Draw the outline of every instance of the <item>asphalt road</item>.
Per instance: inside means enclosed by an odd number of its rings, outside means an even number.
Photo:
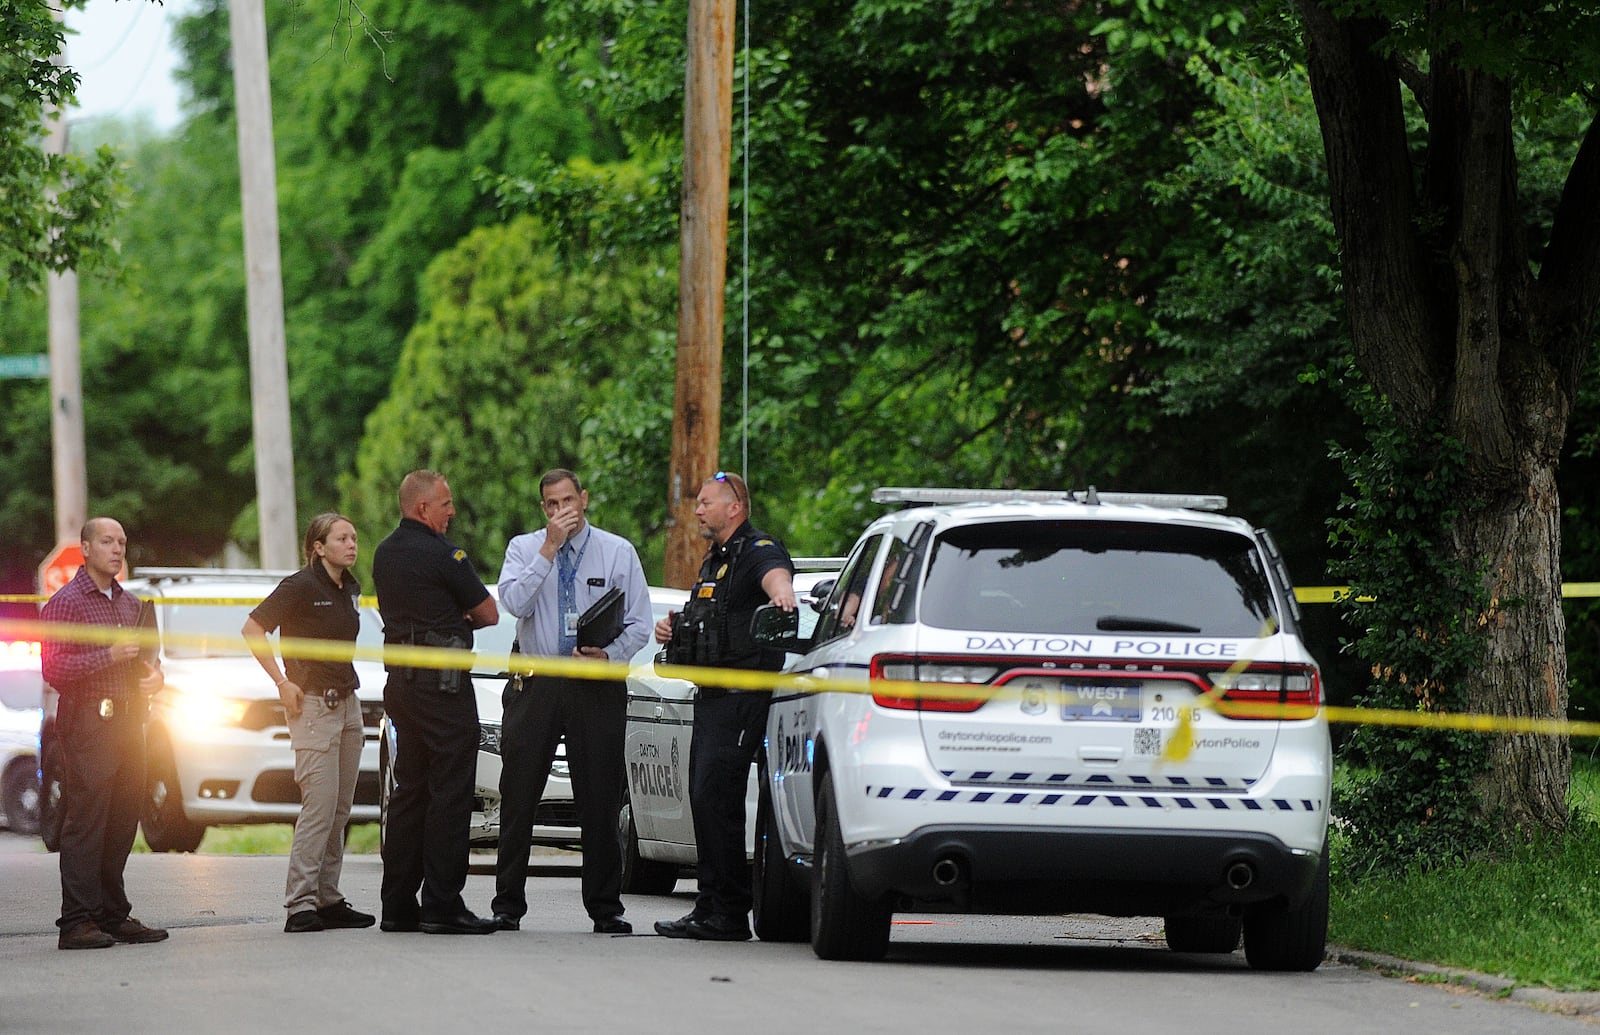
[[[139,1032],[510,1031],[702,1033],[738,1028],[761,1032],[1117,1032],[1321,1032],[1494,1033],[1595,1031],[1583,1021],[1435,985],[1402,981],[1331,960],[1312,974],[1269,975],[1250,972],[1241,956],[1183,956],[1164,949],[1158,920],[1112,921],[1086,917],[986,918],[929,915],[897,917],[889,959],[877,964],[825,963],[805,945],[693,943],[653,936],[594,936],[580,905],[576,869],[569,861],[542,862],[529,884],[531,912],[521,931],[466,938],[351,930],[291,936],[282,932],[284,857],[134,855],[126,873],[137,918],[173,930],[166,943],[64,953],[55,947],[59,892],[57,863],[31,839],[0,833],[0,1032]],[[376,856],[348,858],[342,887],[356,907],[375,912],[381,868]],[[689,909],[689,881],[673,897],[629,897],[628,914],[638,932]],[[492,877],[478,872],[468,880],[467,903],[481,912],[492,896]]]

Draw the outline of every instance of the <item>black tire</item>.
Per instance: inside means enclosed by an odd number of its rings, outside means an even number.
[[[625,790],[618,816],[618,837],[622,860],[622,894],[669,895],[674,891],[678,878],[678,869],[676,865],[642,857],[639,852],[638,838],[631,805],[631,798]]]
[[[1242,918],[1223,915],[1219,916],[1174,916],[1165,918],[1165,939],[1170,950],[1182,953],[1231,953],[1239,946],[1242,928]]]
[[[146,778],[146,793],[141,818],[141,826],[147,844],[152,852],[193,852],[200,845],[206,826],[190,822],[183,809],[182,795],[170,746],[162,735],[158,734],[147,741]]]
[[[753,867],[753,904],[752,917],[755,934],[764,942],[804,942],[810,938],[810,913],[806,890],[788,864],[774,820],[769,790],[763,778],[758,800]]]
[[[813,873],[810,907],[812,948],[819,958],[831,960],[880,960],[888,948],[892,910],[886,902],[867,898],[857,893],[851,883],[842,834],[838,822],[831,784],[824,782],[816,807],[816,829],[817,851]]]
[[[1248,908],[1244,916],[1243,935],[1246,959],[1253,969],[1269,971],[1313,971],[1325,958],[1329,903],[1329,864],[1325,847],[1310,892],[1298,907],[1290,908],[1282,899]]]
[[[36,761],[30,758],[15,760],[0,778],[0,811],[4,811],[10,830],[20,834],[35,834],[39,829],[41,795]]]
[[[47,852],[55,852],[59,850],[65,803],[62,796],[60,747],[56,739],[53,721],[46,721],[41,731],[40,770],[40,815],[39,832]]]

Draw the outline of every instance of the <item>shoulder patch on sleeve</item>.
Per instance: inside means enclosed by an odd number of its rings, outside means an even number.
[[[774,545],[774,540],[770,538],[763,538],[755,541],[754,545],[757,547],[761,547]]]
[[[465,550],[457,548],[451,555],[452,560],[459,562],[464,561],[467,556]]]

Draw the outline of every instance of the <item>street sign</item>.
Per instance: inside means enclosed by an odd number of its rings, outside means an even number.
[[[53,594],[68,583],[84,563],[84,559],[80,542],[73,541],[59,544],[47,557],[38,570],[39,593],[47,596]]]
[[[47,354],[26,354],[22,355],[0,355],[0,380],[11,379],[41,379],[49,377],[49,359]]]

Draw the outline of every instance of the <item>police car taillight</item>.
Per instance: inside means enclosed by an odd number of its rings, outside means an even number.
[[[874,693],[873,700],[879,706],[892,709],[949,712],[974,712],[990,699],[988,694],[974,697],[962,692],[958,687],[988,684],[1000,670],[994,664],[971,664],[954,661],[925,662],[915,658],[895,655],[881,655],[873,658],[870,670],[871,680],[927,684],[926,689],[920,688],[911,693]]]
[[[1240,672],[1217,672],[1210,677],[1213,685],[1223,690],[1221,705],[1218,710],[1232,718],[1259,719],[1305,718],[1322,704],[1320,673],[1315,665],[1288,665],[1256,664]]]

